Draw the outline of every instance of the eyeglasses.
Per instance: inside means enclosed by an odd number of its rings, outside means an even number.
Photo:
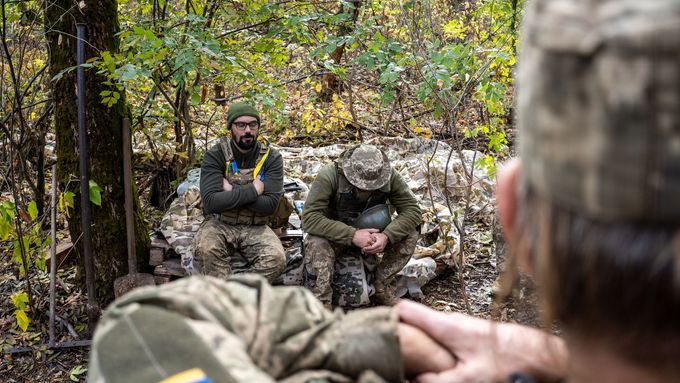
[[[237,129],[242,131],[246,129],[246,127],[251,128],[249,129],[254,130],[258,129],[259,125],[258,121],[254,120],[256,121],[246,122],[234,122],[233,124]]]

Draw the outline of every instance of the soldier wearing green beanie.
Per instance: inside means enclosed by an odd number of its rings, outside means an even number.
[[[260,121],[260,116],[258,111],[251,105],[247,103],[242,102],[234,104],[228,109],[227,116],[227,126],[231,127],[231,126],[236,119],[243,116],[249,116],[254,117],[259,125]]]
[[[247,102],[234,103],[228,110],[227,119],[230,137],[223,137],[219,143],[206,152],[201,169],[200,189],[205,219],[195,236],[193,260],[195,269],[202,274],[225,278],[236,272],[255,272],[272,281],[282,273],[285,266],[285,254],[279,239],[268,225],[278,206],[283,193],[283,158],[277,150],[270,147],[267,141],[259,137],[260,127],[260,116],[258,110]]]

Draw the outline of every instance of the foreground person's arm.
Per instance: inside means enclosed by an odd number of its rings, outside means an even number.
[[[440,371],[453,368],[455,362],[448,352],[418,329],[399,323],[396,313],[390,308],[380,307],[353,311],[346,314],[328,311],[303,287],[271,286],[261,276],[240,274],[225,281],[208,277],[190,277],[165,285],[138,289],[115,301],[107,310],[95,331],[89,364],[88,381],[96,383],[154,383],[183,374],[193,373],[210,378],[213,383],[270,382],[285,380],[292,382],[320,381],[401,382],[405,373],[412,377],[426,371]]]
[[[423,383],[440,382],[456,383],[461,382],[488,382],[501,381],[514,373],[523,373],[543,381],[555,381],[565,377],[568,354],[562,339],[528,327],[512,324],[494,322],[454,313],[449,314],[436,311],[422,305],[408,301],[402,301],[395,307],[402,322],[419,328],[457,357],[457,363],[455,367],[440,373],[427,373],[419,376],[418,381]]]

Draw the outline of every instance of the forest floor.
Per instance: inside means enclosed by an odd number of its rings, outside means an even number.
[[[535,305],[536,301],[531,283],[524,277],[510,297],[497,306],[494,302],[494,296],[498,289],[499,274],[504,260],[504,246],[497,229],[486,225],[471,225],[464,244],[465,264],[462,279],[458,268],[448,268],[422,288],[424,296],[419,301],[440,311],[469,313],[475,316],[536,326],[539,322]],[[26,289],[26,280],[19,277],[17,267],[0,267],[0,296],[8,298],[0,300],[0,348],[4,351],[0,360],[0,382],[72,382],[86,381],[89,348],[50,349],[46,346],[48,339],[49,295],[48,290],[49,278],[47,273],[39,271],[32,273],[30,282],[34,293],[35,306],[32,312],[36,314],[27,333],[17,329],[13,306],[9,296],[19,289]],[[71,253],[64,257],[58,271],[56,306],[57,323],[55,342],[62,342],[87,339],[86,293],[81,289],[76,273],[75,254]],[[151,227],[158,227],[163,212],[144,203],[146,217]],[[0,250],[0,265],[11,265],[11,252]],[[24,352],[7,352],[24,348]],[[480,237],[490,238],[480,241]],[[145,178],[148,174],[137,177]],[[464,284],[464,294],[461,279]]]
[[[47,330],[47,305],[43,302],[39,310],[43,314],[32,326],[33,331],[22,333],[14,329],[12,309],[5,301],[0,304],[0,328],[3,334],[0,344],[4,349],[24,347],[29,347],[33,351],[13,354],[5,353],[0,361],[0,374],[3,382],[54,382],[85,381],[89,350],[85,348],[77,348],[58,350],[51,350],[45,347]],[[495,310],[492,307],[493,298],[492,287],[499,276],[495,264],[495,251],[481,253],[493,255],[478,258],[466,270],[464,279],[471,311],[475,316],[525,324],[536,326],[538,322],[530,283],[522,283],[522,288],[513,295],[521,299],[509,299]],[[75,266],[68,266],[59,272],[61,289],[57,301],[57,314],[61,319],[57,325],[57,341],[75,340],[66,327],[70,326],[81,339],[86,338],[86,296],[76,285]],[[449,269],[425,285],[423,289],[424,297],[421,302],[440,311],[467,312],[457,270]],[[4,268],[0,273],[0,295],[8,296],[8,285],[19,283],[11,268]],[[34,285],[40,297],[39,301],[46,302],[47,276],[43,274]]]

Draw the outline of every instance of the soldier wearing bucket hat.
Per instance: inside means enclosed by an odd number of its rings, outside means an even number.
[[[303,212],[303,227],[308,234],[305,240],[305,271],[309,277],[307,287],[327,306],[331,304],[332,294],[331,284],[336,256],[350,246],[371,255],[384,253],[375,272],[373,302],[380,304],[392,304],[396,300],[394,281],[396,273],[402,269],[410,258],[415,248],[417,237],[416,227],[420,224],[421,212],[416,200],[401,176],[393,170],[385,153],[375,146],[363,144],[346,150],[337,161],[327,165],[318,174],[310,190]],[[393,206],[398,215],[391,221],[386,208],[379,209],[386,204]],[[374,216],[366,218],[365,212],[374,212]],[[374,222],[376,225],[360,225],[367,222]]]
[[[260,114],[252,105],[245,103],[234,103],[228,110],[227,119],[230,135],[222,138],[219,143],[206,152],[201,169],[200,188],[205,218],[194,239],[194,267],[199,273],[224,278],[235,272],[255,272],[263,275],[271,282],[282,273],[285,266],[285,253],[278,237],[268,225],[279,204],[283,191],[283,159],[278,151],[270,147],[267,141],[260,137]],[[232,263],[233,255],[238,252],[243,259],[236,268]]]

